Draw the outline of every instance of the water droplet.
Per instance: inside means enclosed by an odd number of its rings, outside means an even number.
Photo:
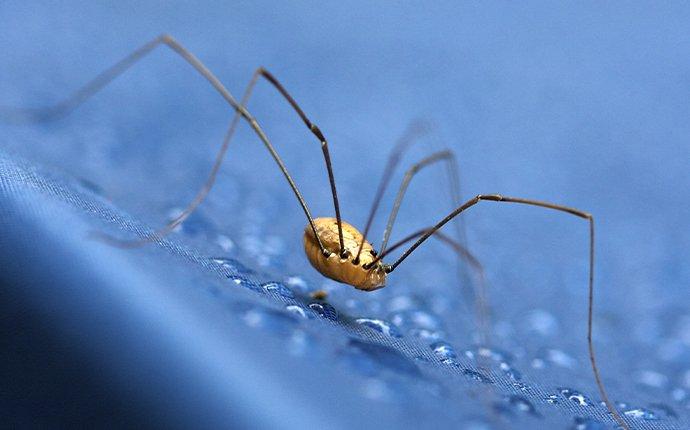
[[[526,319],[529,329],[534,331],[543,336],[550,336],[555,334],[558,330],[558,320],[550,313],[541,309],[535,309],[527,314]]]
[[[392,390],[388,387],[384,381],[377,379],[371,378],[366,381],[363,385],[363,390],[364,396],[368,398],[368,399],[380,401],[385,400],[390,400],[393,396]]]
[[[532,360],[531,364],[532,368],[537,369],[542,369],[545,367],[545,363],[542,359],[538,358],[536,358]]]
[[[263,290],[260,286],[253,282],[241,277],[233,276],[229,276],[228,278],[236,285],[258,292],[263,292]]]
[[[470,369],[463,369],[462,374],[476,381],[481,382],[487,384],[491,384],[494,382],[489,377],[477,371]]]
[[[310,344],[309,339],[307,335],[304,331],[300,330],[295,330],[291,335],[288,340],[288,350],[291,355],[296,356],[303,356],[306,352]]]
[[[552,363],[562,367],[569,368],[574,368],[577,363],[576,360],[566,353],[560,350],[556,349],[548,349],[547,352],[547,359]]]
[[[275,293],[283,297],[290,298],[295,298],[294,294],[289,288],[284,285],[280,283],[274,282],[270,282],[262,285],[262,288],[267,292],[271,293]]]
[[[533,404],[526,398],[520,395],[508,395],[503,398],[503,402],[498,402],[494,403],[494,408],[499,412],[505,415],[512,415],[516,412],[522,414],[528,414],[534,416],[540,416],[537,412]]]
[[[338,313],[336,309],[331,305],[327,303],[319,303],[315,302],[309,304],[309,308],[311,309],[321,316],[321,317],[335,321],[338,319]]]
[[[241,304],[239,307],[242,321],[249,327],[256,328],[262,328],[267,329],[284,336],[290,334],[297,323],[295,319],[283,313],[270,308],[266,308],[245,304]]]
[[[674,410],[669,406],[665,404],[659,403],[653,403],[648,406],[661,414],[657,414],[657,416],[661,415],[662,417],[667,418],[677,418],[678,416]]]
[[[444,341],[439,341],[430,345],[430,347],[440,360],[445,360],[449,359],[453,360],[458,357],[453,347],[448,343]]]
[[[298,305],[286,305],[286,310],[293,315],[298,316],[296,317],[307,319],[311,318],[311,313],[308,313],[302,306]]]
[[[687,391],[682,388],[674,388],[671,392],[671,397],[677,402],[681,402],[687,398],[688,396]]]
[[[408,331],[409,335],[413,337],[427,342],[431,342],[436,341],[440,339],[444,336],[443,332],[430,330],[421,328],[413,328]]]
[[[549,395],[546,399],[547,403],[554,404],[559,404],[559,397],[556,395]]]
[[[514,409],[523,413],[536,414],[536,409],[532,403],[526,398],[520,395],[511,395],[508,397],[508,401]]]
[[[359,318],[354,321],[359,324],[373,329],[381,333],[389,336],[398,338],[402,337],[402,336],[396,327],[385,321],[379,319],[365,318]]]
[[[589,406],[593,403],[583,394],[575,390],[568,388],[559,388],[560,393],[567,399],[581,406]]]
[[[307,282],[302,278],[298,276],[289,276],[285,279],[285,283],[294,290],[302,293],[306,293],[308,289]]]
[[[227,236],[223,235],[224,234],[219,234],[216,238],[215,243],[225,252],[230,252],[235,246],[234,242]]]
[[[656,414],[652,411],[648,409],[640,407],[634,407],[630,406],[626,403],[621,402],[616,405],[623,412],[621,413],[627,417],[635,419],[648,420],[650,421],[659,419]]]
[[[420,310],[405,310],[403,311],[397,312],[391,315],[391,321],[399,327],[404,329],[419,328],[430,330],[438,330],[442,327],[439,318],[427,312]]]
[[[473,358],[476,356],[490,359],[498,363],[509,363],[513,361],[513,357],[510,353],[496,349],[491,348],[484,346],[480,346],[473,350],[469,350],[464,353],[469,357]]]
[[[660,388],[664,387],[668,382],[668,378],[664,375],[658,372],[650,370],[642,370],[635,373],[635,378],[638,383],[649,386],[649,387]]]
[[[502,361],[499,365],[499,367],[504,374],[505,374],[514,381],[518,381],[522,379],[522,376],[520,372],[516,369],[507,363]]]
[[[584,417],[575,417],[573,425],[571,428],[573,430],[606,430],[606,425],[599,421],[592,418]]]

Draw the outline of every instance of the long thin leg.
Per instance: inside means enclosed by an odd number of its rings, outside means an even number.
[[[69,97],[53,106],[39,109],[1,109],[0,114],[4,119],[20,122],[32,122],[53,120],[68,114],[119,76],[161,44],[165,45],[179,55],[211,84],[237,113],[227,133],[206,182],[183,213],[163,228],[141,241],[131,242],[121,242],[120,245],[131,246],[138,246],[139,244],[157,240],[178,225],[204,200],[214,183],[238,120],[240,116],[246,120],[268,150],[288,182],[300,204],[315,234],[316,240],[325,256],[330,254],[324,247],[317,233],[313,219],[305,201],[284,164],[257,121],[244,106],[244,101],[240,105],[212,72],[195,56],[169,35],[164,34],[145,44],[103,72]],[[337,212],[339,212],[327,148],[324,150]],[[314,124],[307,123],[311,130],[322,142],[322,147],[327,147],[321,131]],[[297,107],[298,112],[304,121],[308,121],[301,110]],[[254,83],[252,81],[245,96],[247,99]],[[288,95],[288,100],[295,108],[296,104]],[[288,94],[282,90],[283,95]],[[278,86],[279,91],[283,87]]]
[[[390,273],[395,270],[410,254],[448,222],[458,215],[481,201],[490,201],[522,204],[541,207],[567,213],[588,220],[590,233],[589,256],[588,301],[588,320],[587,337],[590,362],[598,389],[608,409],[618,423],[625,429],[630,428],[617,411],[608,396],[602,382],[596,361],[594,347],[592,338],[593,320],[594,274],[594,220],[592,215],[577,209],[542,201],[502,196],[497,194],[479,195],[461,205],[423,234],[386,270]]]
[[[452,151],[448,150],[444,150],[433,154],[412,165],[406,172],[395,200],[385,228],[382,243],[379,249],[379,253],[385,253],[386,249],[399,209],[410,182],[417,173],[424,168],[430,166],[439,161],[450,161],[454,159],[454,155]]]
[[[362,236],[362,240],[354,260],[357,263],[363,247],[364,242],[371,228],[376,213],[380,205],[384,193],[390,181],[392,176],[404,153],[419,137],[424,135],[428,131],[429,127],[427,123],[420,120],[415,120],[408,125],[407,129],[403,135],[398,141],[390,153],[375,195]]]
[[[448,168],[451,196],[454,207],[459,205],[459,184],[457,162],[454,152],[445,150],[433,154],[412,165],[407,171],[400,186],[385,228],[383,240],[379,251],[380,255],[387,255],[387,247],[397,215],[411,180],[424,168],[431,166],[438,162],[445,161]],[[475,307],[475,313],[480,336],[479,342],[486,345],[489,341],[489,312],[486,300],[486,281],[481,275],[473,284],[473,300]],[[465,243],[461,228],[455,223],[457,240],[455,244]],[[460,252],[462,259],[470,263],[476,271],[476,265]],[[459,271],[458,275],[460,279],[460,266],[458,266]],[[460,248],[467,250],[464,246]]]

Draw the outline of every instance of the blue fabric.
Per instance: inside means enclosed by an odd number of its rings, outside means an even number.
[[[491,350],[477,347],[477,329],[451,254],[439,243],[430,242],[391,275],[387,288],[368,294],[323,279],[308,265],[300,247],[305,218],[269,156],[246,126],[240,127],[214,191],[198,211],[163,243],[132,250],[116,249],[88,238],[93,230],[130,238],[162,224],[191,199],[207,173],[231,113],[219,97],[176,56],[161,49],[65,120],[33,126],[0,125],[0,275],[2,279],[2,416],[11,424],[48,426],[91,423],[174,427],[333,428],[614,428],[598,396],[585,351],[587,229],[582,220],[539,210],[486,203],[466,213],[468,244],[487,269],[493,325]],[[432,120],[435,130],[411,149],[392,184],[398,185],[404,168],[433,150],[449,147],[458,153],[464,195],[495,192],[568,204],[594,213],[597,225],[595,342],[607,390],[634,429],[690,429],[690,306],[687,299],[690,199],[688,172],[688,8],[680,7],[507,5],[459,6],[290,5],[252,4],[158,7],[119,3],[117,8],[76,4],[59,6],[4,2],[0,7],[0,43],[5,46],[0,83],[3,105],[37,106],[56,101],[159,32],[170,32],[201,59],[239,96],[255,67],[263,64],[280,79],[329,138],[344,218],[361,228],[389,150],[413,117]],[[332,204],[318,145],[272,88],[261,82],[250,106],[297,180],[315,216],[332,216]],[[429,169],[413,181],[394,230],[394,239],[436,221],[450,209],[442,170]],[[394,191],[390,190],[371,237],[377,246]],[[307,293],[322,287],[329,292],[328,304],[311,300]]]

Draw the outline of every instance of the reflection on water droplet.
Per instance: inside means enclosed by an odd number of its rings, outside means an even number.
[[[430,345],[430,347],[437,356],[442,360],[453,359],[457,358],[457,355],[453,347],[448,343],[444,341],[439,341]]]
[[[656,414],[652,411],[648,409],[640,407],[633,407],[624,402],[620,402],[616,405],[622,412],[626,416],[634,419],[647,420],[651,421],[659,419]]]
[[[298,305],[288,305],[287,307],[286,305],[286,310],[293,315],[298,316],[296,317],[307,319],[311,318],[311,313],[308,313],[302,306]]]
[[[481,373],[474,370],[468,369],[463,369],[462,374],[476,381],[481,382],[487,384],[491,384],[494,382],[489,377]]]
[[[581,406],[589,406],[593,403],[583,394],[575,390],[567,388],[559,388],[560,393],[567,399]]]
[[[379,319],[365,318],[359,318],[354,321],[359,324],[373,329],[381,333],[392,337],[401,338],[402,336],[396,327],[385,321]]]
[[[260,286],[255,283],[243,278],[235,276],[229,276],[229,278],[234,284],[251,290],[257,292],[263,292],[263,290]]]
[[[309,304],[309,308],[311,309],[324,318],[335,321],[338,319],[338,313],[336,309],[331,305],[327,303],[321,303],[315,302]]]
[[[279,294],[281,296],[288,298],[295,298],[294,294],[289,288],[284,285],[280,283],[274,282],[270,282],[262,285],[262,287],[266,292]]]
[[[571,428],[573,430],[605,430],[607,427],[601,422],[592,418],[584,417],[575,417],[573,425]]]
[[[549,395],[546,399],[547,402],[551,404],[559,404],[559,397],[556,395]]]

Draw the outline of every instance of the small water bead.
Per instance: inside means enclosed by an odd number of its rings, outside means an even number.
[[[526,321],[529,329],[543,336],[552,336],[558,332],[558,321],[550,312],[540,309],[536,309],[529,312],[526,317]]]
[[[688,394],[686,390],[682,388],[674,388],[671,392],[671,396],[675,402],[681,402],[687,398],[688,398]]]
[[[552,404],[559,404],[559,397],[556,395],[550,395],[546,398],[546,402]]]
[[[505,374],[514,381],[518,381],[522,379],[522,376],[520,372],[516,369],[507,363],[502,361],[499,365],[499,367],[504,374]]]
[[[362,388],[364,396],[369,399],[373,400],[382,401],[391,400],[394,396],[392,391],[387,385],[384,381],[374,378],[370,378],[364,383]]]
[[[309,319],[310,319],[312,314],[307,312],[302,306],[298,305],[287,305],[285,309],[291,314],[297,316],[298,318]]]
[[[308,286],[306,281],[302,278],[298,276],[289,276],[285,279],[285,283],[294,290],[295,290],[301,293],[306,293],[308,290]]]
[[[584,417],[575,417],[573,425],[571,428],[573,430],[606,430],[607,426],[601,422],[592,418]]]
[[[522,414],[528,414],[537,417],[541,416],[537,412],[533,404],[526,398],[520,395],[509,395],[504,397],[502,402],[498,402],[494,403],[495,410],[505,415],[514,415],[515,412]]]
[[[251,290],[257,292],[262,292],[264,291],[260,286],[255,283],[248,280],[247,279],[235,276],[228,276],[228,277],[234,284]]]
[[[648,406],[657,412],[661,413],[656,415],[662,418],[677,418],[678,416],[674,410],[669,406],[665,404],[659,403],[653,403]]]
[[[338,320],[338,313],[336,309],[331,305],[327,303],[314,302],[308,305],[310,309],[311,309],[319,315],[324,318],[335,321]]]
[[[437,330],[441,329],[441,323],[439,318],[423,310],[410,309],[398,312],[391,315],[391,321],[399,327],[404,329],[417,328],[421,328],[429,330]]]
[[[290,334],[297,323],[295,319],[291,317],[273,309],[253,306],[248,305],[244,305],[241,314],[241,319],[248,327],[255,328],[262,328],[267,329],[283,336]]]
[[[493,380],[487,376],[477,371],[470,369],[463,369],[462,374],[476,381],[481,382],[487,384],[492,384]]]
[[[483,346],[481,346],[476,349],[476,355],[480,357],[488,358],[496,362],[501,363],[509,363],[513,361],[513,357],[510,353],[496,349]]]
[[[570,368],[574,368],[578,362],[576,360],[566,353],[560,350],[556,349],[548,349],[546,355],[548,361],[561,367]]]
[[[635,378],[638,383],[644,385],[651,387],[658,388],[662,388],[668,384],[668,378],[664,375],[658,372],[650,370],[642,370],[635,373]]]
[[[559,388],[560,393],[567,399],[581,406],[591,406],[592,402],[583,394],[575,390],[568,388]]]
[[[624,402],[620,402],[616,405],[624,416],[632,418],[641,420],[654,421],[659,419],[657,415],[652,411],[648,409],[640,407],[633,407]]]
[[[379,319],[367,318],[359,318],[355,320],[356,323],[373,329],[385,335],[401,339],[402,335],[395,326],[385,321]]]
[[[272,293],[276,293],[282,297],[291,298],[295,297],[294,293],[286,286],[281,283],[275,282],[270,282],[262,285],[261,287],[267,292]]]
[[[444,337],[444,333],[440,331],[436,331],[420,328],[413,328],[408,330],[408,334],[413,337],[427,342],[432,342],[437,341]]]
[[[234,242],[227,236],[222,234],[220,234],[216,237],[215,241],[218,246],[225,252],[229,252],[233,250],[235,246]]]
[[[451,359],[453,360],[458,357],[453,347],[448,343],[444,341],[439,341],[430,345],[430,347],[440,360],[444,360]]]

